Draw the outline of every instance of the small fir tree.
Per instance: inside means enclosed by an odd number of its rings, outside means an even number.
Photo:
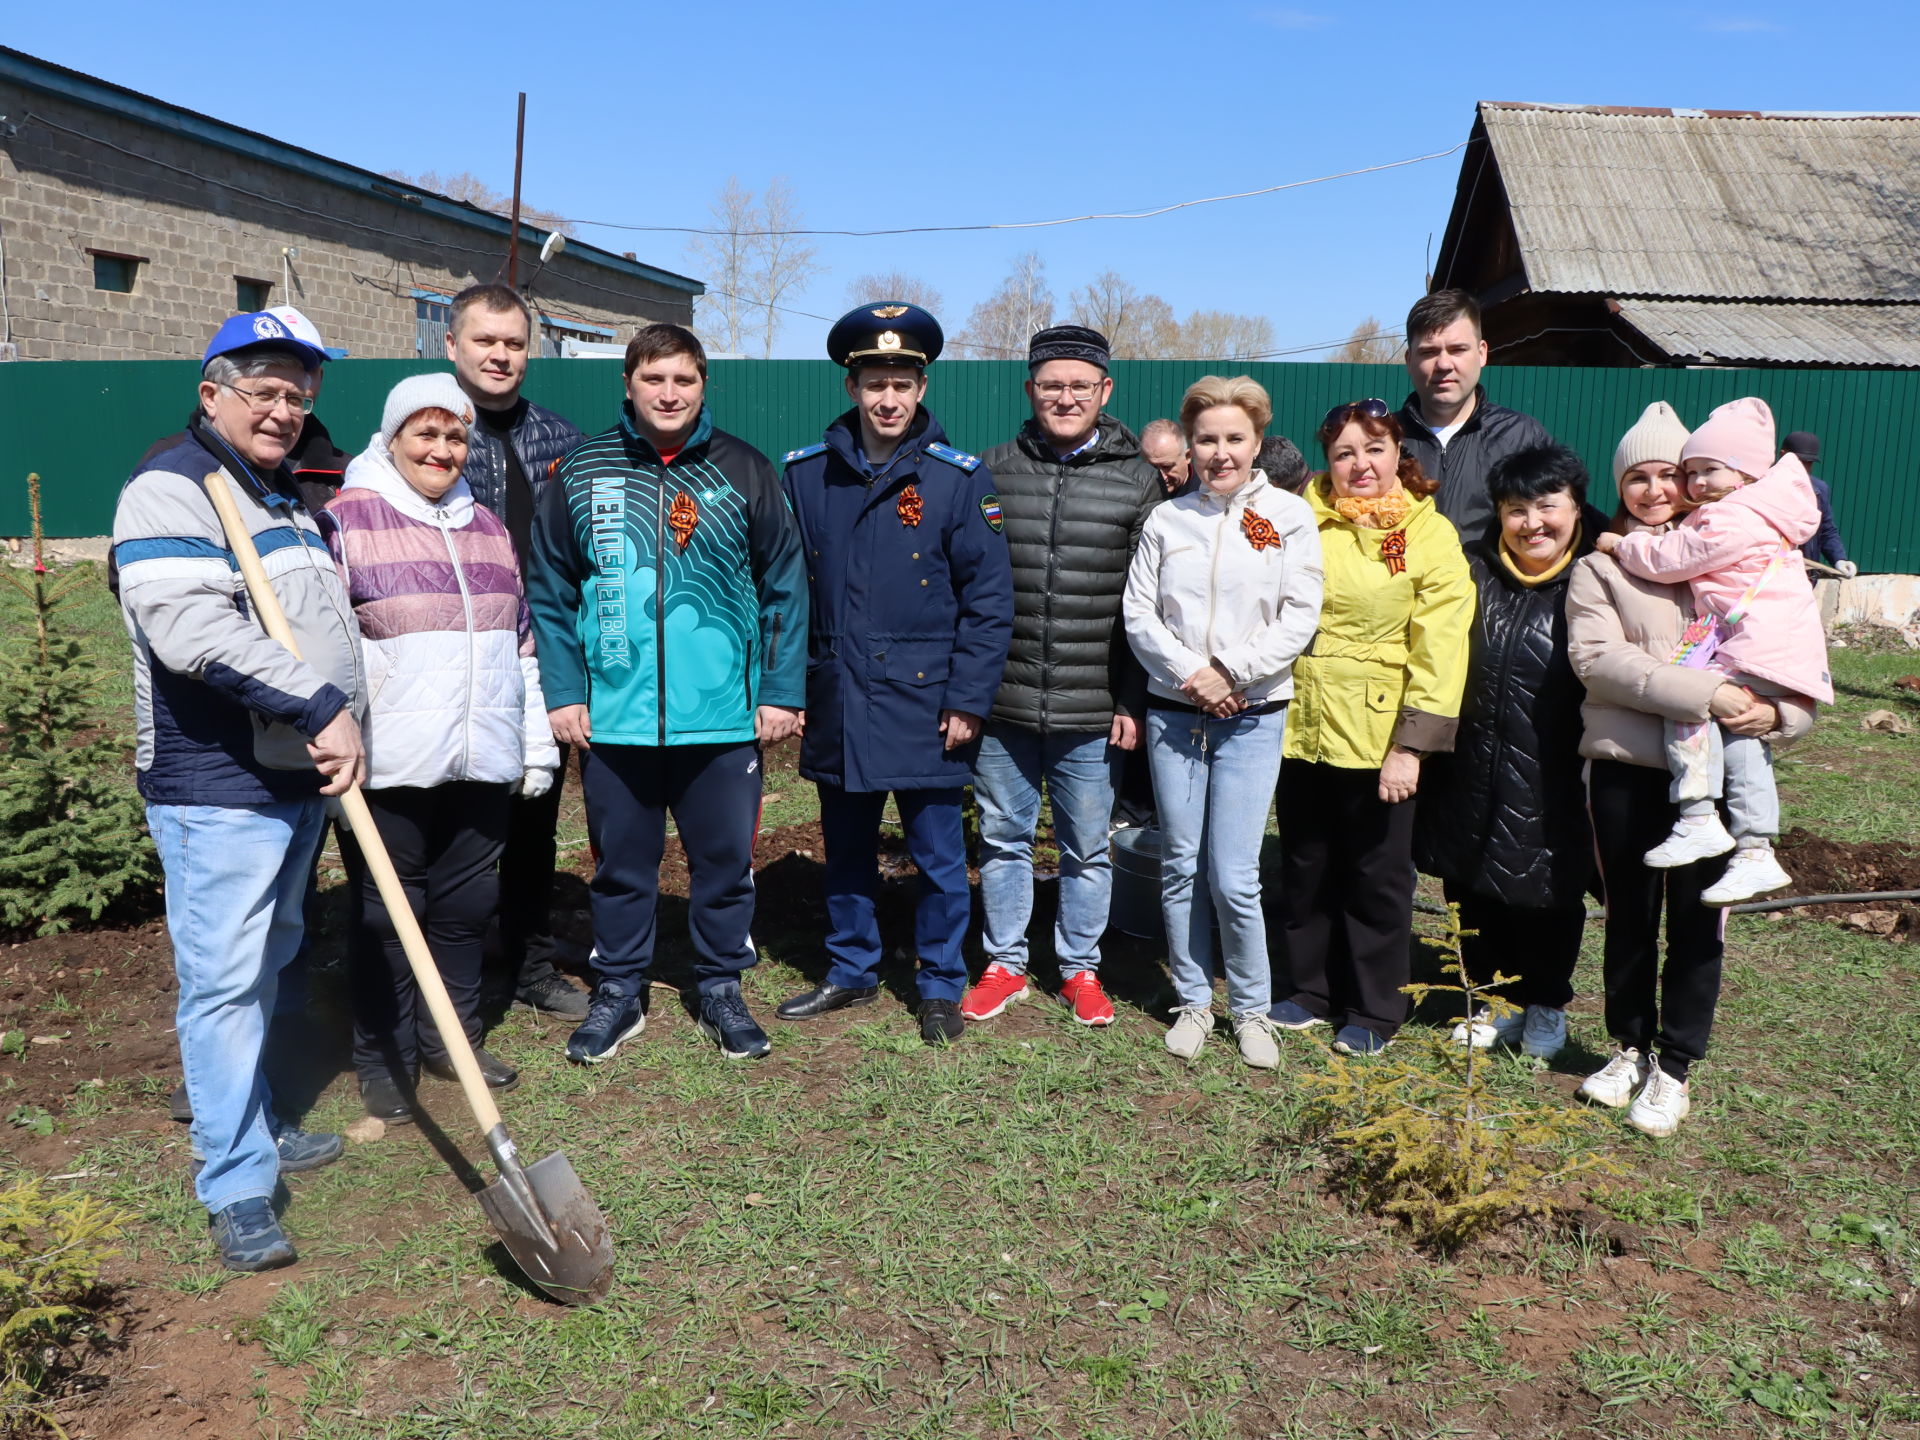
[[[67,929],[80,915],[95,920],[118,898],[158,879],[158,864],[145,828],[141,802],[120,773],[127,760],[126,734],[99,724],[95,709],[102,673],[75,638],[59,634],[59,613],[89,571],[81,568],[53,581],[45,564],[39,475],[27,480],[33,531],[33,562],[31,583],[6,570],[6,579],[26,597],[35,626],[27,645],[10,645],[0,664],[0,926],[10,929],[32,926],[42,935]]]
[[[1612,1160],[1579,1146],[1599,1133],[1592,1113],[1555,1102],[1505,1100],[1491,1088],[1489,1057],[1438,1032],[1404,1033],[1389,1052],[1360,1059],[1335,1055],[1328,1073],[1303,1077],[1318,1093],[1312,1105],[1318,1120],[1335,1127],[1331,1138],[1346,1149],[1346,1169],[1367,1208],[1402,1220],[1420,1242],[1446,1252],[1521,1216],[1546,1214],[1561,1206],[1568,1183],[1583,1176],[1620,1171]],[[1475,984],[1464,967],[1459,907],[1449,904],[1446,936],[1425,942],[1447,954],[1442,973],[1457,977],[1458,983],[1404,986],[1416,1007],[1436,991],[1460,994],[1467,1018],[1486,1009],[1496,1020],[1517,1014],[1519,1007],[1496,992],[1515,978],[1498,974],[1486,985]]]

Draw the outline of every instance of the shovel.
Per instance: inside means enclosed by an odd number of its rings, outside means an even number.
[[[410,904],[358,785],[337,797],[393,923],[500,1177],[476,1197],[501,1241],[529,1279],[553,1298],[567,1304],[591,1303],[605,1296],[611,1284],[612,1244],[605,1218],[562,1152],[523,1166],[483,1077]],[[222,471],[206,475],[204,484],[218,515],[265,633],[299,656],[298,646]]]

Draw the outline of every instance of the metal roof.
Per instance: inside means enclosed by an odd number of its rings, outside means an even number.
[[[1920,368],[1920,306],[1891,304],[1770,304],[1624,299],[1617,301],[1620,317],[1670,356],[1687,361],[1766,361],[1789,364]]]
[[[1920,301],[1920,115],[1811,115],[1524,105],[1485,101],[1479,111],[1504,187],[1531,291],[1731,299]],[[1471,158],[1462,177],[1463,192],[1473,182]]]

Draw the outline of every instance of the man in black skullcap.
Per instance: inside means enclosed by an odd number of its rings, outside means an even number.
[[[1096,330],[1069,324],[1041,330],[1030,341],[1027,392],[1033,412],[1015,438],[987,452],[1006,514],[1015,588],[1014,639],[974,768],[974,791],[980,814],[982,892],[987,969],[962,1004],[965,1019],[987,1020],[1030,993],[1027,971],[1034,884],[1032,856],[1043,788],[1050,795],[1059,860],[1058,909],[1052,944],[1062,979],[1060,999],[1085,1026],[1111,1025],[1115,1013],[1099,982],[1100,941],[1107,927],[1111,889],[1109,834],[1122,754],[1138,747],[1147,687],[1119,620],[1129,563],[1148,511],[1164,496],[1158,470],[1142,456],[1137,438],[1104,409],[1112,393],[1107,339]]]
[[[924,406],[926,367],[943,348],[939,322],[921,307],[885,300],[857,308],[835,324],[828,338],[829,356],[847,369],[845,387],[854,407],[829,425],[822,442],[787,454],[783,485],[800,524],[810,585],[806,715],[799,772],[818,784],[825,851],[830,965],[823,983],[779,1006],[780,1019],[807,1020],[876,998],[882,946],[875,909],[879,828],[891,792],[921,888],[915,926],[920,1035],[929,1045],[959,1040],[965,1031],[958,1006],[968,977],[962,949],[971,907],[962,815],[963,795],[981,726],[999,686],[1012,624],[1012,590],[1002,510],[989,466],[948,444],[940,424]]]

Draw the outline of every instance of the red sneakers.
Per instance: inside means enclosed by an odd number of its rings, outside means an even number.
[[[966,1020],[979,1021],[999,1016],[1010,1003],[1027,997],[1029,993],[1027,976],[994,962],[988,966],[980,981],[967,992],[961,1007],[961,1014]]]
[[[1115,1016],[1114,1009],[1093,971],[1082,971],[1069,978],[1063,985],[1061,994],[1063,1001],[1071,1006],[1076,1021],[1086,1026],[1105,1026],[1113,1023]]]

